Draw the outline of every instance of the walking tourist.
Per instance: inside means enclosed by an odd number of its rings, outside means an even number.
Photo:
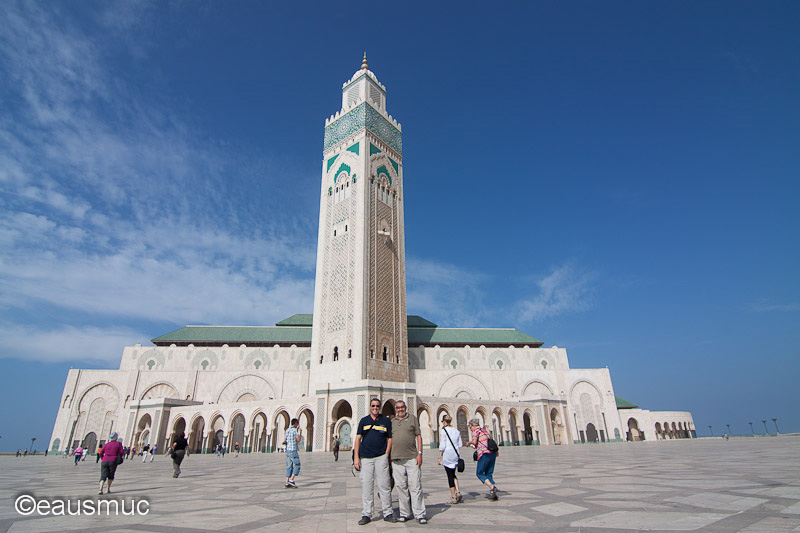
[[[100,452],[103,446],[104,445],[98,445],[96,452],[96,465],[100,460]]]
[[[157,452],[157,445],[154,445],[150,450],[150,462],[153,462],[153,460]]]
[[[392,422],[392,471],[395,485],[399,493],[399,522],[406,522],[415,518],[420,524],[427,524],[425,503],[421,482],[421,470],[423,454],[421,433],[416,415],[407,412],[407,407],[404,400],[397,400],[395,406],[396,416]]]
[[[359,471],[362,488],[362,518],[358,521],[359,526],[369,524],[374,508],[374,494],[376,481],[382,508],[382,512],[385,522],[398,522],[394,516],[391,501],[391,489],[388,457],[392,450],[392,423],[387,416],[380,414],[381,406],[381,401],[374,397],[370,403],[370,413],[359,421],[357,433],[354,444],[354,468]]]
[[[75,463],[74,463],[76,466],[81,459],[83,453],[83,449],[80,445],[74,450]]]
[[[472,434],[471,446],[475,447],[478,461],[476,469],[476,475],[482,483],[486,485],[489,489],[488,498],[493,501],[498,500],[497,489],[493,478],[493,474],[496,458],[499,452],[497,446],[487,430],[481,427],[479,419],[472,419],[469,423],[469,427]]]
[[[181,430],[177,435],[173,443],[171,456],[173,461],[173,477],[177,478],[181,475],[181,470],[180,466],[185,457],[189,455],[187,448],[188,447],[188,443],[184,436],[184,434]]]
[[[240,445],[239,442],[235,442],[234,451],[235,449],[235,457],[238,457],[240,449]]]
[[[142,458],[142,463],[146,462],[148,454],[150,448],[149,444],[145,444],[142,450],[142,454],[143,460]]]
[[[286,431],[285,437],[286,445],[285,455],[286,457],[286,477],[285,488],[297,488],[295,481],[296,476],[299,475],[301,464],[298,449],[298,444],[302,437],[301,434],[302,430],[299,427],[299,419],[293,418],[290,426]]]
[[[442,419],[443,427],[441,431],[438,464],[442,466],[446,473],[451,494],[451,498],[448,503],[451,504],[457,504],[462,502],[462,497],[456,472],[459,462],[460,456],[459,451],[463,445],[460,433],[457,429],[451,427],[452,419],[449,415],[445,415]]]
[[[337,434],[334,437],[333,449],[334,459],[338,462],[340,446],[340,440]]]
[[[101,460],[101,470],[99,494],[102,495],[104,484],[107,480],[107,493],[111,493],[111,486],[114,479],[117,466],[122,463],[122,456],[124,452],[122,445],[118,440],[118,432],[112,432],[109,436],[109,442],[102,446],[98,452],[98,456]]]

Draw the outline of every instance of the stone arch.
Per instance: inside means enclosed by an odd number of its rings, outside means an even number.
[[[510,408],[508,412],[508,422],[510,433],[511,440],[511,444],[515,446],[519,445],[520,442],[518,429],[518,425],[521,421],[518,411],[514,408]]]
[[[555,358],[549,349],[538,349],[533,352],[533,356],[535,360],[535,369],[540,370],[555,370]]]
[[[290,416],[288,410],[284,407],[280,407],[274,414],[272,418],[275,429],[273,433],[273,441],[272,445],[274,450],[280,447],[285,440],[285,433],[289,426],[290,422]]]
[[[230,425],[228,430],[230,437],[229,441],[230,443],[229,449],[234,452],[236,444],[238,444],[241,450],[244,445],[244,441],[246,421],[244,414],[240,410],[236,410],[230,417]]]
[[[249,447],[250,451],[262,452],[266,451],[267,442],[266,442],[268,431],[268,419],[266,414],[263,410],[259,408],[252,415],[250,419],[251,435]]]
[[[523,419],[522,417],[524,440],[526,445],[530,445],[534,443],[534,422],[535,418],[533,414],[530,409],[525,409],[523,413]]]
[[[245,393],[252,394],[256,400],[261,400],[276,397],[275,388],[271,382],[265,377],[251,373],[246,373],[235,377],[228,381],[220,390],[217,396],[217,403],[233,403]]]
[[[455,397],[456,391],[471,390],[473,395],[477,392],[477,397],[481,399],[490,397],[488,387],[476,376],[472,374],[464,372],[460,372],[448,377],[442,384],[437,392],[438,397],[448,398]]]
[[[304,448],[308,452],[312,451],[314,444],[314,423],[315,419],[313,411],[309,405],[304,405],[298,412],[296,417],[299,422],[299,426],[302,430],[301,441],[297,444],[300,449]]]
[[[200,414],[195,414],[192,418],[189,426],[191,429],[187,437],[189,445],[189,449],[198,454],[202,449],[204,439],[205,423],[205,419]]]
[[[142,400],[149,398],[172,398],[176,399],[180,397],[176,387],[172,384],[166,381],[160,381],[150,385],[141,395],[139,399]]]
[[[495,407],[490,414],[490,427],[489,429],[494,439],[499,445],[506,442],[503,423],[503,414],[500,407]]]
[[[71,397],[70,395],[66,395],[62,404],[62,408],[64,408],[68,405],[67,404]]]
[[[628,440],[633,441],[639,441],[643,440],[642,434],[639,428],[638,421],[632,417],[627,420],[628,432]]]
[[[565,428],[560,411],[554,407],[550,411],[550,422],[554,445],[560,445],[565,444]]]
[[[459,431],[463,443],[470,442],[468,424],[470,417],[469,410],[466,406],[462,405],[456,409],[456,416],[454,419],[454,427]]]
[[[435,446],[439,446],[440,431],[442,427],[441,421],[443,416],[446,414],[452,418],[454,418],[449,406],[445,404],[440,404],[436,411],[436,416],[433,422],[434,428],[434,439]]]
[[[145,413],[137,422],[134,441],[134,445],[138,450],[145,445],[150,443],[152,419],[149,413]]]
[[[395,406],[395,400],[391,399],[387,399],[382,405],[380,413],[393,419],[396,415]]]
[[[477,418],[480,422],[480,426],[483,427],[487,426],[489,418],[488,416],[488,412],[484,406],[480,406],[476,408],[473,418]]]
[[[226,444],[225,439],[226,435],[225,432],[226,422],[225,418],[220,411],[217,411],[211,415],[210,420],[211,422],[208,428],[208,450],[213,451],[218,446],[223,446]]]
[[[467,387],[460,387],[454,391],[454,395],[453,397],[461,399],[478,399],[476,394],[472,390]]]
[[[553,395],[553,390],[547,383],[539,379],[531,379],[522,387],[522,398],[528,398],[537,396],[549,396]]]
[[[59,451],[60,443],[61,442],[59,438],[57,438],[53,440],[50,450],[51,452],[55,452]]]
[[[417,416],[423,442],[423,445],[432,446],[434,440],[433,429],[430,411],[430,407],[426,404],[423,403],[418,406],[417,411]]]
[[[106,401],[110,408],[116,410],[120,396],[118,389],[112,383],[105,381],[98,381],[89,385],[79,397],[78,404],[78,411],[85,411],[89,404],[95,397],[102,396]]]
[[[442,364],[445,369],[450,370],[458,370],[463,371],[466,367],[466,360],[462,353],[457,350],[450,350],[443,355],[442,360]]]

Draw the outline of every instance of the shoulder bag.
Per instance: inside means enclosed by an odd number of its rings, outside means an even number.
[[[460,453],[456,448],[449,434],[446,430],[448,428],[442,428],[455,452],[458,458],[457,465],[457,472],[463,472],[465,468],[465,464],[464,460],[460,458]]]

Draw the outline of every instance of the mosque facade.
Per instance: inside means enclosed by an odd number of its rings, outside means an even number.
[[[501,445],[566,445],[696,437],[691,412],[647,411],[616,396],[608,369],[571,369],[565,348],[544,346],[542,341],[511,328],[445,328],[406,311],[402,126],[386,110],[386,89],[367,65],[365,58],[361,68],[342,87],[342,109],[325,121],[314,314],[297,314],[269,327],[187,326],[153,339],[152,346],[124,346],[119,370],[69,370],[49,446],[51,452],[62,452],[80,444],[92,451],[116,430],[125,446],[157,445],[162,451],[180,431],[186,433],[191,451],[202,453],[238,443],[245,452],[268,453],[280,449],[291,418],[298,418],[303,429],[303,447],[308,451],[329,451],[336,435],[345,448],[352,443],[354,422],[366,414],[370,398],[382,399],[385,414],[394,415],[394,402],[401,399],[418,415],[424,444],[437,448],[441,417],[448,413],[465,439],[468,419],[478,418]]]

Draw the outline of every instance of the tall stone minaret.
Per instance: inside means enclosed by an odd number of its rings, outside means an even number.
[[[366,379],[399,382],[408,382],[408,354],[404,247],[403,180],[401,126],[386,112],[386,89],[368,67],[365,53],[361,68],[342,87],[342,109],[326,121],[323,151],[319,230],[314,308],[310,384],[311,393],[332,386],[336,388]]]

